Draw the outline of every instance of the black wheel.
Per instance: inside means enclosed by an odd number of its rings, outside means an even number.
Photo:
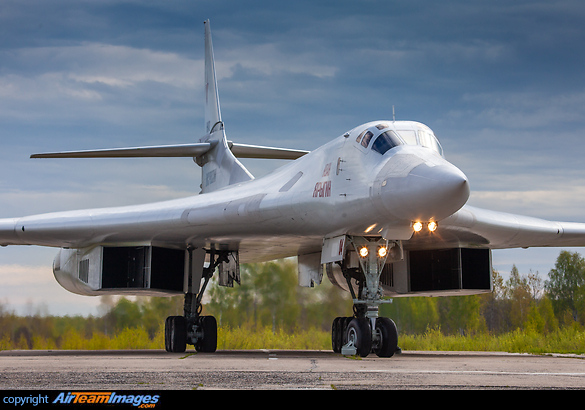
[[[369,320],[365,318],[353,318],[348,326],[346,333],[347,341],[355,346],[358,355],[365,358],[370,352],[372,348],[372,334]]]
[[[165,347],[166,351],[176,353],[185,352],[186,348],[186,341],[187,337],[186,332],[186,319],[182,316],[169,316],[165,322]]]
[[[334,319],[332,326],[332,348],[335,353],[340,353],[341,351],[343,336],[343,322],[344,318],[338,317]]]
[[[341,346],[345,345],[348,341],[347,338],[347,329],[349,325],[349,324],[353,319],[353,317],[344,317],[339,321],[341,332]]]
[[[212,353],[216,351],[217,347],[217,323],[215,317],[211,316],[201,316],[199,320],[199,324],[202,336],[195,345],[196,350],[199,352],[208,353]]]
[[[384,317],[378,317],[376,321],[376,329],[379,339],[374,351],[378,357],[392,357],[398,348],[398,332],[395,323],[391,319]]]

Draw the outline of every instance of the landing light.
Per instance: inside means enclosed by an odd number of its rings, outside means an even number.
[[[413,222],[412,227],[415,233],[416,232],[420,232],[424,229],[425,224],[429,232],[435,232],[438,228],[438,223],[434,221],[427,222],[423,223],[424,222],[416,221],[418,222]]]
[[[381,259],[382,258],[386,257],[387,253],[387,248],[383,246],[378,249],[378,255]]]
[[[420,222],[415,222],[412,226],[413,230],[416,232],[420,232],[423,228],[423,224]]]
[[[364,246],[365,247],[360,248],[359,253],[362,258],[363,258],[367,257],[369,253],[368,248]]]

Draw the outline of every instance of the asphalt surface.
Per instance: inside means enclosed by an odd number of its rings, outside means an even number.
[[[430,352],[406,351],[387,360],[371,355],[363,359],[347,357],[328,351],[287,351],[277,350],[219,351],[213,354],[194,353],[172,354],[156,350],[133,351],[0,351],[0,390],[21,389],[135,390],[252,389],[519,389],[585,389],[585,356],[512,354],[488,352]]]

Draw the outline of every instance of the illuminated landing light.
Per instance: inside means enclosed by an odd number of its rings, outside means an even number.
[[[415,222],[412,226],[413,230],[416,232],[420,232],[423,228],[423,224],[420,222]]]
[[[367,257],[369,253],[368,248],[364,246],[365,247],[360,248],[359,253],[362,258],[363,258]]]
[[[383,258],[386,257],[388,252],[386,247],[383,246],[378,249],[378,256],[379,258]]]
[[[432,221],[428,223],[427,227],[430,232],[435,232],[437,230],[438,226],[438,224],[436,222]]]

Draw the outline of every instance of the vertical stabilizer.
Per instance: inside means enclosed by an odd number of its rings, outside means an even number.
[[[211,192],[229,185],[254,179],[247,169],[237,160],[227,145],[227,141],[221,116],[212,42],[209,19],[203,23],[205,27],[205,127],[206,135],[199,142],[210,142],[213,148],[204,155],[197,158],[197,162],[202,168],[202,179],[201,183],[202,193]]]
[[[205,100],[205,130],[206,134],[210,134],[212,130],[216,126],[223,128],[220,109],[214,60],[212,40],[209,20],[204,22],[205,30]]]

